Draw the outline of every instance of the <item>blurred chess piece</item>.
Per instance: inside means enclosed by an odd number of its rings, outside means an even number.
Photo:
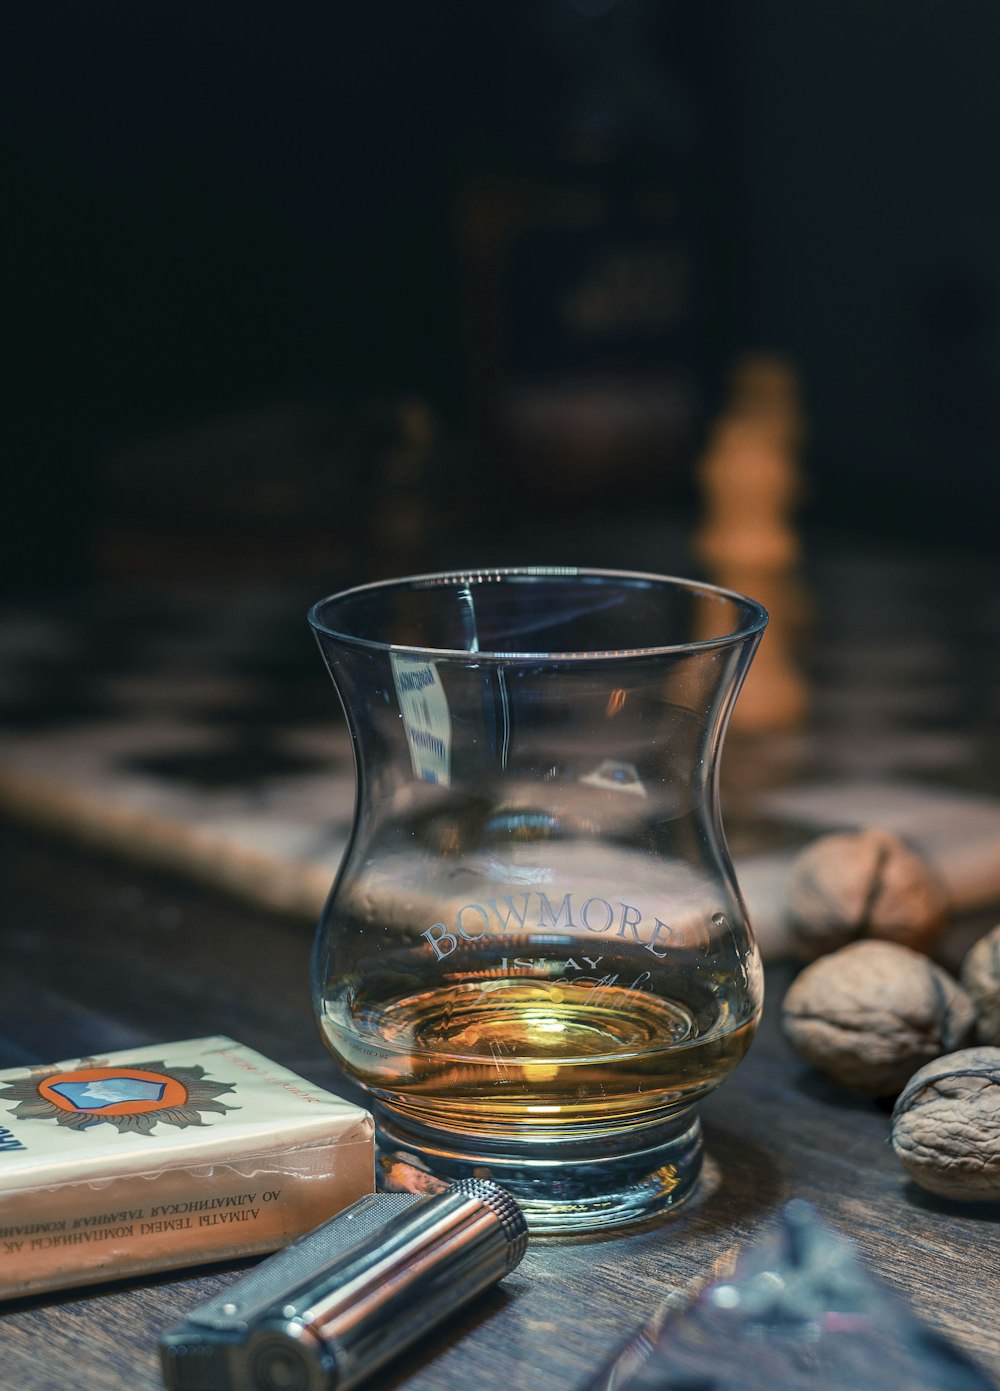
[[[809,608],[799,569],[802,547],[792,518],[804,492],[799,460],[803,434],[803,424],[794,369],[781,359],[754,355],[741,362],[734,373],[730,404],[714,429],[697,475],[703,502],[703,519],[695,538],[695,547],[715,583],[747,594],[767,607],[771,619],[759,652],[734,711],[733,727],[751,732],[795,728],[806,715],[808,690],[794,654],[795,643]]]

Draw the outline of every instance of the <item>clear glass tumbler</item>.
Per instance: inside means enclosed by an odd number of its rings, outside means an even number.
[[[736,1067],[750,1044],[762,1005],[762,971],[723,837],[718,801],[718,758],[728,718],[768,617],[760,605],[738,594],[684,580],[584,569],[522,568],[422,576],[356,588],[315,604],[309,619],[347,714],[356,759],[357,797],[353,836],[318,929],[313,966],[314,1005],[325,1042],[344,1070],[366,1089],[376,1118],[382,1186],[418,1189],[465,1176],[491,1177],[515,1194],[536,1233],[620,1226],[676,1205],[695,1185],[703,1152],[695,1103]]]

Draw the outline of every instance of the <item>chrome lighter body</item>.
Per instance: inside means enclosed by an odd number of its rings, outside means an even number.
[[[405,1194],[377,1194],[366,1197],[287,1249],[268,1259],[242,1280],[196,1310],[162,1337],[161,1354],[166,1384],[179,1391],[346,1391],[466,1302],[510,1272],[524,1254],[528,1233],[521,1209],[503,1189],[491,1182],[468,1178],[429,1198]]]

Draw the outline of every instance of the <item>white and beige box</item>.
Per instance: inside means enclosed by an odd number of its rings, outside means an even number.
[[[164,1269],[267,1252],[282,1247],[374,1188],[373,1124],[370,1115],[227,1037],[211,1037],[35,1067],[0,1071],[0,1297],[9,1298],[61,1287],[122,1278]]]

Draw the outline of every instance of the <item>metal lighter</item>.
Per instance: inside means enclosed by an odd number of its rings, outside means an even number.
[[[519,1263],[528,1241],[523,1211],[504,1189],[486,1180],[465,1179],[432,1196],[390,1193],[367,1196],[254,1269],[250,1274],[195,1310],[161,1337],[160,1350],[165,1383],[174,1391],[346,1391],[454,1311],[511,1271]]]

